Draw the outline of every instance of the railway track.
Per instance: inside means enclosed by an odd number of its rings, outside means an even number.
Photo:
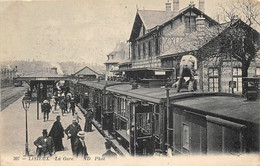
[[[23,96],[26,91],[27,87],[20,87],[18,88],[14,87],[8,87],[1,89],[1,111],[2,111],[17,100],[22,96]]]

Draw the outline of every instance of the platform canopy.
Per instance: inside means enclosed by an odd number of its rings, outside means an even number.
[[[40,71],[42,72],[37,72],[31,73],[18,77],[17,80],[24,81],[52,81],[67,80],[68,78],[69,77],[65,76],[55,73],[52,73],[44,71]]]

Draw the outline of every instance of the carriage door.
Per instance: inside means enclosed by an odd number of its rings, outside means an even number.
[[[136,126],[135,130],[136,144],[136,154],[139,155],[151,155],[153,154],[154,146],[152,136],[152,125],[153,119],[152,112],[153,108],[151,104],[143,104],[141,103],[140,105],[136,106],[135,126]]]
[[[113,95],[111,94],[103,94],[102,99],[102,116],[101,114],[102,118],[102,130],[107,130],[112,131],[113,129]]]

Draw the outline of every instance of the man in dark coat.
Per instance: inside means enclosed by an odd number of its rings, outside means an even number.
[[[55,104],[54,102],[55,106],[54,105],[55,109],[56,110],[57,110],[57,106],[59,102],[59,99],[57,95],[54,95]]]
[[[60,107],[62,115],[63,116],[65,112],[66,108],[66,104],[65,99],[61,99],[60,103]]]
[[[82,157],[86,158],[88,156],[87,149],[86,145],[84,141],[85,136],[85,132],[83,131],[79,131],[77,135],[78,136],[75,140],[74,149],[75,147],[75,154],[73,154],[77,157]]]
[[[91,132],[92,130],[92,124],[93,114],[91,109],[90,108],[84,116],[85,116],[85,124],[84,131],[87,132]]]
[[[89,107],[89,98],[88,93],[85,93],[84,96],[83,101],[83,105],[81,106],[85,109]]]
[[[42,106],[42,111],[44,114],[44,123],[47,119],[48,122],[49,117],[49,113],[51,109],[51,105],[49,104],[48,100],[44,100]]]
[[[55,150],[54,142],[53,141],[52,137],[48,136],[50,137],[46,136],[48,135],[47,129],[44,129],[42,133],[44,135],[38,138],[38,139],[34,141],[34,145],[37,147],[36,152],[38,157],[48,156],[52,156],[54,154]]]
[[[102,157],[117,157],[117,154],[115,152],[111,151],[112,143],[109,141],[107,141],[106,143],[105,141],[106,151],[107,149],[106,153],[103,154]]]
[[[50,131],[49,136],[51,136],[53,139],[55,145],[55,149],[56,151],[60,151],[64,150],[64,147],[62,143],[62,139],[64,136],[64,130],[60,121],[60,116],[58,116],[57,115],[56,120],[53,125]]]
[[[78,94],[75,94],[75,102],[77,105],[80,101],[80,98]]]
[[[75,99],[73,98],[71,98],[70,104],[72,112],[72,116],[74,116],[75,110]]]
[[[65,132],[68,137],[68,139],[72,140],[71,141],[71,145],[72,153],[75,154],[75,149],[74,147],[76,137],[77,139],[77,134],[79,131],[83,131],[82,130],[80,126],[77,122],[76,119],[73,119],[72,124],[69,125],[65,130]]]

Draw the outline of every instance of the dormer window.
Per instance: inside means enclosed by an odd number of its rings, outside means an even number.
[[[188,33],[194,32],[196,29],[196,17],[194,16],[185,16],[185,32]]]

